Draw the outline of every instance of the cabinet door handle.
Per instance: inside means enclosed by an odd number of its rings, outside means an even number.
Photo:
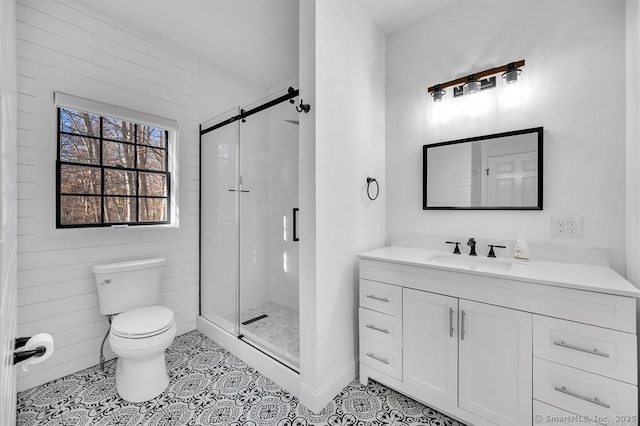
[[[603,357],[609,358],[610,356],[609,354],[598,351],[596,348],[592,349],[588,349],[568,344],[561,340],[562,341],[554,341],[555,345],[575,350]]]
[[[606,408],[610,408],[610,405],[600,401],[598,397],[590,398],[571,391],[564,386],[560,387],[556,386],[555,389],[557,391],[571,396]]]
[[[466,314],[465,310],[462,310],[461,313],[461,324],[460,326],[461,340],[464,340],[465,334],[465,320]]]
[[[365,296],[368,298],[373,299],[379,301],[385,302],[388,303],[389,301],[389,299],[388,298],[384,298],[378,297],[372,294],[368,295]]]
[[[371,325],[367,324],[366,327],[373,330],[384,333],[389,334],[389,330],[387,329],[378,328],[373,325]]]
[[[389,362],[386,358],[382,358],[377,356],[373,353],[367,353],[367,357],[368,356],[380,362],[382,362],[386,364],[389,364]]]
[[[452,308],[451,307],[449,312],[450,326],[450,337],[453,337],[454,332],[453,319],[454,309]]]

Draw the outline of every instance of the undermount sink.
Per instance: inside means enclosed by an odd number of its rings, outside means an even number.
[[[511,269],[513,265],[513,261],[496,258],[491,258],[477,257],[465,255],[443,254],[437,254],[425,259],[431,261],[445,265],[464,267],[472,270],[477,269],[502,270],[506,271]]]

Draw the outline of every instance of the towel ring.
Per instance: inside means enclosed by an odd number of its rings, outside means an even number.
[[[367,177],[367,195],[370,200],[375,200],[378,198],[380,187],[379,189],[379,184],[375,178]],[[375,183],[376,187],[375,196],[372,196],[370,190],[371,192],[370,188],[372,183]]]

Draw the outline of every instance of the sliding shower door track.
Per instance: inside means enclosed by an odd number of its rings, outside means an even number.
[[[257,350],[268,357],[282,365],[297,374],[300,374],[299,369],[297,369],[289,363],[280,357],[276,355],[261,347],[260,345],[253,342],[248,339],[242,334],[237,336],[239,340]]]

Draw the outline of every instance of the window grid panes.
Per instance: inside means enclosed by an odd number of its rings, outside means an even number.
[[[169,204],[170,194],[170,174],[168,168],[168,130],[67,108],[58,108],[57,205],[57,227],[97,227],[123,224],[132,225],[170,224]]]

